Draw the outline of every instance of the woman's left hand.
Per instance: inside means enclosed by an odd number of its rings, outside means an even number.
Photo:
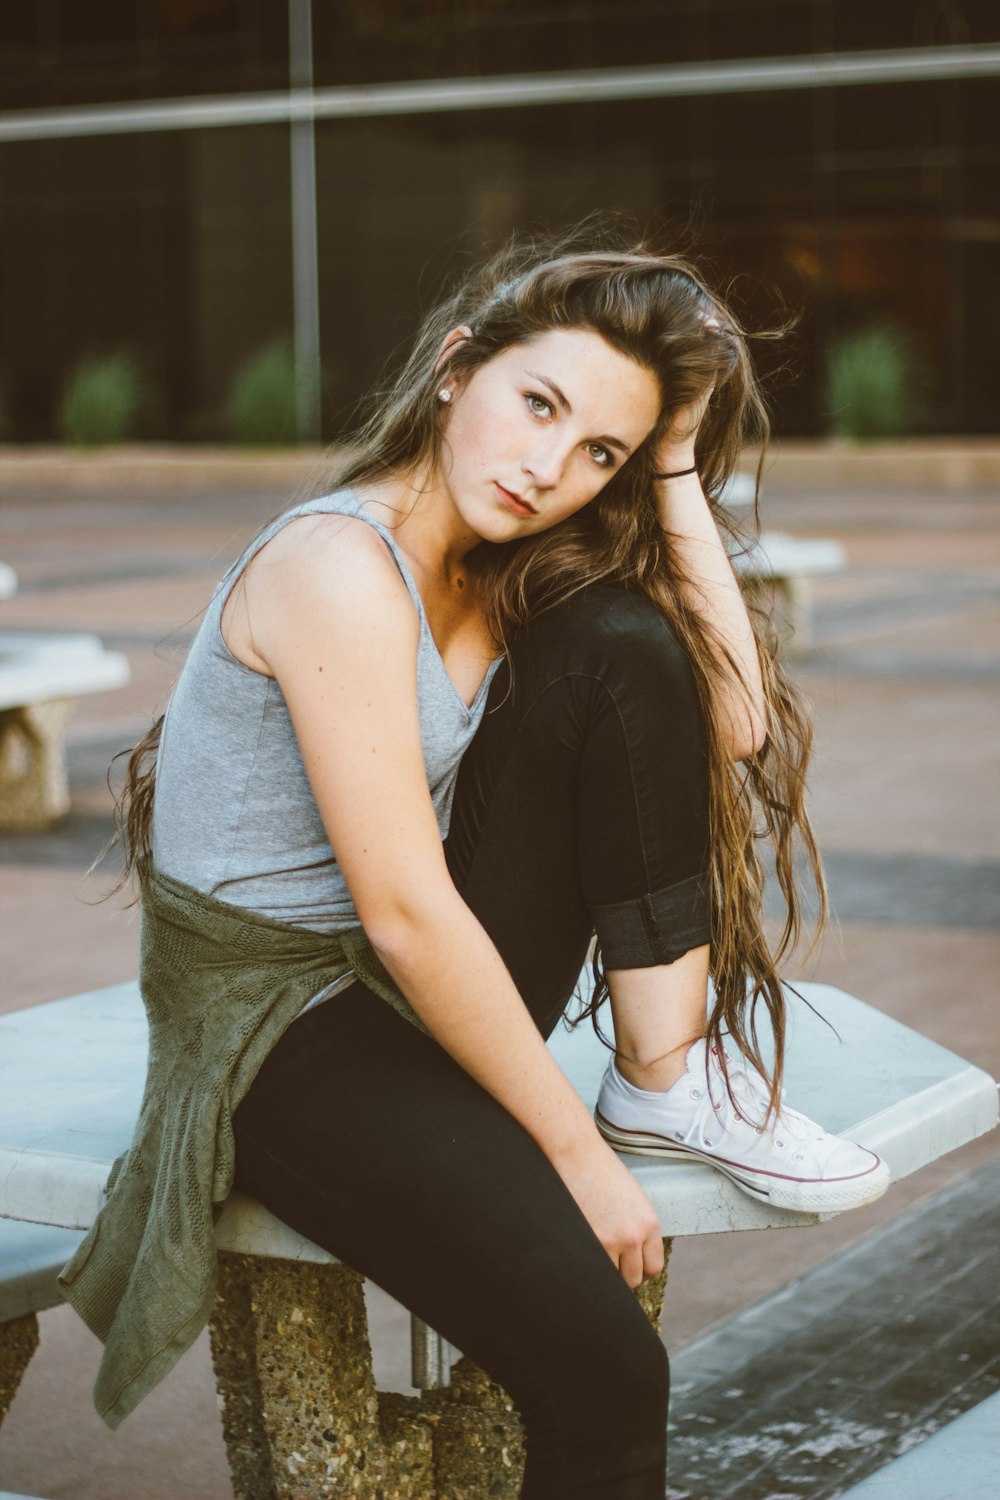
[[[688,404],[678,408],[671,416],[667,430],[655,453],[654,466],[656,473],[674,473],[694,466],[696,440],[715,387],[709,387],[704,394]]]

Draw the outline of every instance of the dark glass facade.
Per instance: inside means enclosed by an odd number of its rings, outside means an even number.
[[[288,24],[285,0],[99,0],[91,5],[74,0],[17,0],[0,6],[0,110],[46,108],[285,88],[288,80]]]
[[[773,392],[778,430],[787,435],[823,432],[822,352],[838,334],[883,316],[911,329],[933,376],[925,431],[995,432],[1000,350],[1000,79],[989,77],[324,120],[316,125],[322,328],[327,434],[412,328],[445,276],[519,227],[561,227],[598,208],[667,223],[706,254],[751,321],[766,324],[783,307],[800,315]],[[242,359],[292,326],[289,129],[279,123],[0,143],[0,363],[13,437],[50,437],[59,389],[81,356],[123,347],[140,359],[153,389],[148,436],[218,437],[225,389]],[[316,86],[571,70],[1000,41],[1000,8],[992,3],[694,0],[682,4],[426,0],[314,0]],[[288,79],[287,8],[274,0],[122,0],[84,9],[66,0],[40,0],[34,7],[5,7],[0,26],[0,88],[5,111],[282,90]]]
[[[86,356],[126,351],[137,360],[148,386],[147,437],[209,438],[220,435],[220,409],[233,371],[250,353],[291,328],[288,130],[279,125],[37,141],[0,145],[0,358],[11,437],[37,441],[52,436],[60,390],[74,366]]]

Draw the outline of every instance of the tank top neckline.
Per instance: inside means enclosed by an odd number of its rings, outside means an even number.
[[[468,717],[474,715],[483,697],[488,690],[495,672],[503,656],[493,657],[471,702],[467,703],[451,677],[441,652],[430,628],[423,599],[415,580],[405,560],[405,555],[393,536],[390,529],[376,519],[367,509],[362,498],[353,487],[348,486],[337,493],[349,496],[353,504],[356,517],[372,527],[387,544],[418,612],[421,630],[425,635],[456,700]]]

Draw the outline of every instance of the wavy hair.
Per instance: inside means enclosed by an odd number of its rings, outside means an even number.
[[[797,877],[799,851],[816,887],[819,931],[827,913],[821,863],[805,805],[805,775],[812,739],[810,716],[778,660],[776,629],[760,601],[744,590],[757,641],[766,705],[767,739],[761,751],[736,764],[728,752],[725,699],[741,676],[725,643],[687,599],[676,547],[658,519],[653,477],[655,447],[674,415],[711,389],[713,393],[698,433],[696,454],[701,483],[716,524],[736,549],[747,544],[720,499],[747,444],[755,444],[757,495],[769,428],[767,408],[749,351],[750,339],[776,337],[782,328],[750,334],[689,259],[589,222],[559,242],[519,239],[465,278],[425,318],[402,368],[363,405],[370,414],[353,432],[329,478],[330,487],[436,471],[447,450],[447,409],[436,398],[443,378],[442,347],[451,331],[467,325],[474,335],[449,347],[446,375],[459,385],[499,352],[556,329],[589,329],[655,376],[662,396],[661,416],[652,434],[584,509],[545,532],[506,544],[481,543],[468,558],[498,647],[504,649],[523,624],[591,583],[605,582],[644,592],[669,619],[692,663],[706,725],[710,767],[712,945],[710,963],[714,992],[707,1033],[716,1045],[726,1033],[770,1086],[772,1109],[778,1104],[784,1061],[785,1001],[778,970],[797,945],[804,923],[804,904]],[[148,854],[154,780],[150,757],[157,749],[161,719],[132,753],[118,820],[130,875]],[[774,942],[767,937],[764,912],[766,849],[785,903],[784,921]],[[609,990],[597,950],[594,994],[580,1015],[596,1018]],[[774,1065],[767,1068],[757,1027],[761,1006],[769,1016],[775,1044]]]

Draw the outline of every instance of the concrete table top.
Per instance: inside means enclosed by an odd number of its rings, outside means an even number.
[[[135,983],[128,983],[0,1016],[0,1216],[79,1229],[90,1225],[104,1200],[104,1186],[112,1161],[128,1147],[144,1081],[147,1037],[146,1019]],[[984,1071],[846,993],[824,985],[804,984],[796,987],[836,1031],[798,999],[791,998],[786,1102],[883,1155],[897,1179],[993,1128],[998,1118],[997,1084]],[[625,1157],[653,1201],[665,1236],[816,1223],[810,1216],[771,1209],[749,1198],[724,1176],[703,1165]],[[222,1213],[216,1230],[219,1247],[298,1259],[327,1260],[331,1258],[289,1230],[254,1202],[234,1193]],[[550,1044],[555,1056],[589,1105],[595,1100],[608,1055],[587,1021],[574,1030],[560,1025]]]

